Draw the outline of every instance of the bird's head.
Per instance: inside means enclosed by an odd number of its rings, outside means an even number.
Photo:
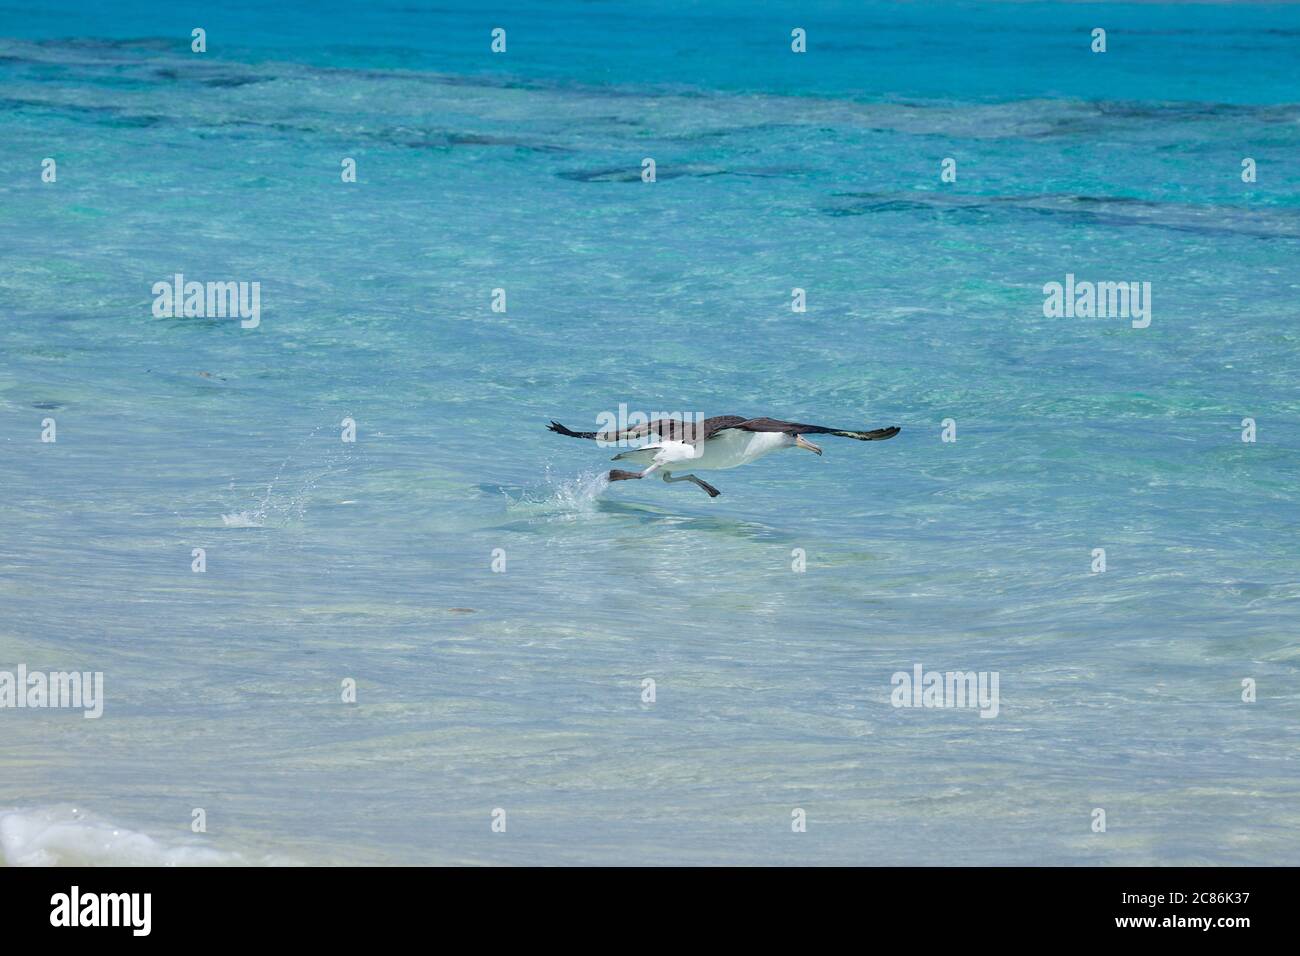
[[[823,450],[818,446],[804,439],[802,435],[795,435],[792,444],[793,446],[803,448],[813,452],[820,456]]]

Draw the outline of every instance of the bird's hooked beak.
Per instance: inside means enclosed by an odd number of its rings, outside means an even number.
[[[822,453],[822,449],[816,445],[804,439],[802,435],[795,435],[795,446],[803,448],[812,451],[820,456]]]

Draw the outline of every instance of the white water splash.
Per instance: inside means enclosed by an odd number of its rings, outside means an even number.
[[[287,527],[305,521],[308,506],[322,482],[340,473],[346,473],[354,464],[349,446],[334,442],[316,443],[314,448],[307,448],[323,429],[318,425],[309,435],[295,446],[282,462],[259,496],[255,495],[256,507],[250,510],[233,511],[222,515],[224,526],[234,528]],[[301,461],[304,457],[316,463],[308,469],[303,467]],[[230,490],[236,489],[232,480]]]
[[[506,508],[511,514],[565,520],[596,513],[598,501],[609,484],[606,471],[594,471],[557,478],[548,467],[543,485],[519,490],[516,495],[504,490],[507,499]]]
[[[244,528],[258,528],[263,527],[265,518],[264,514],[245,511],[235,513],[223,514],[222,519],[225,527]]]
[[[607,471],[585,473],[558,481],[548,474],[548,482],[551,486],[551,500],[562,508],[577,511],[590,511],[610,484]]]

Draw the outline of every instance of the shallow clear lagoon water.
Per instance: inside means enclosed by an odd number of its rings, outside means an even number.
[[[0,0],[0,670],[102,670],[107,700],[101,720],[62,710],[0,710],[0,861],[95,862],[513,863],[1294,864],[1300,859],[1297,262],[1300,245],[1300,10],[1293,6],[959,4],[503,4],[490,15],[397,4],[115,5],[111,11]],[[903,432],[884,444],[825,439],[823,458],[792,450],[711,478],[723,497],[657,481],[604,485],[610,451],[546,432],[550,419],[583,429],[624,402],[632,409],[756,415]],[[151,285],[173,275],[261,282],[262,324],[153,317]],[[1000,674],[1000,713],[891,707],[891,675],[915,666]],[[1152,283],[1152,323],[1043,317],[1043,284],[1078,278]],[[507,54],[488,52],[492,26],[508,29]],[[1106,54],[1088,51],[1093,26],[1109,28]],[[189,52],[192,27],[208,29],[208,53]],[[789,52],[794,26],[808,30],[809,53]],[[342,158],[357,160],[358,183],[340,182]],[[57,183],[41,183],[42,158],[57,159]],[[207,834],[190,833],[192,809],[207,811]],[[191,573],[191,549],[206,549],[207,573]],[[640,181],[642,158],[657,160],[657,183]],[[944,157],[957,159],[957,182],[939,181]],[[1241,182],[1242,158],[1257,160],[1258,182]],[[807,810],[807,833],[790,832],[794,807]],[[507,313],[490,310],[492,289],[507,289]],[[358,703],[340,702],[343,679],[357,681]],[[42,419],[56,419],[57,443],[41,443]]]

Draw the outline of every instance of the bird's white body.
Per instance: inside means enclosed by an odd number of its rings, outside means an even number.
[[[796,445],[794,436],[781,432],[749,432],[733,429],[725,429],[707,441],[695,443],[667,441],[620,454],[613,460],[626,460],[642,465],[656,465],[668,472],[688,467],[691,471],[728,469],[750,463],[772,452]]]

